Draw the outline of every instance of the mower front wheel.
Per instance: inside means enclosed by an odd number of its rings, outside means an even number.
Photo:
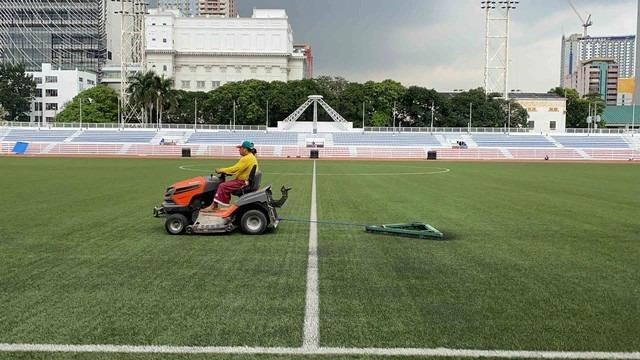
[[[250,235],[258,235],[263,233],[267,227],[267,218],[265,214],[261,211],[257,210],[248,210],[241,218],[240,224],[243,232]]]
[[[168,233],[172,235],[179,235],[183,233],[185,229],[189,224],[189,222],[186,216],[182,214],[173,214],[168,216],[165,222],[165,228]]]

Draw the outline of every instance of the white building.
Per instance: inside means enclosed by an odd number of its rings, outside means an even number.
[[[249,18],[191,17],[184,17],[177,11],[152,10],[146,18],[146,51],[147,69],[174,79],[176,89],[191,91],[210,91],[226,83],[254,79],[269,81],[279,81],[300,80],[305,77],[305,54],[300,51],[294,51],[293,33],[285,10],[266,10],[254,9],[253,16]]]
[[[553,94],[533,93],[511,93],[510,97],[528,111],[529,117],[528,122],[528,126],[538,132],[544,133],[557,132],[561,133],[566,131],[566,99]]]
[[[42,70],[37,72],[26,72],[32,76],[37,85],[36,95],[31,105],[30,122],[48,123],[54,122],[56,116],[68,102],[72,100],[78,93],[84,90],[95,86],[97,81],[97,75],[94,73],[75,70],[56,70],[52,68],[51,64],[42,64]]]

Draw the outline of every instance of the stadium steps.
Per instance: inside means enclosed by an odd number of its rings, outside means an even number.
[[[196,156],[204,156],[206,153],[207,155],[208,147],[207,145],[206,145],[199,145],[195,153]]]
[[[0,140],[1,142],[7,133],[8,135],[9,130],[10,129],[0,129]]]
[[[130,149],[133,145],[134,144],[125,144],[119,151],[118,153],[121,154],[127,154]]]
[[[590,155],[585,152],[584,150],[580,149],[575,149],[576,152],[581,155],[584,159],[589,160],[591,160],[592,159]]]
[[[49,153],[56,145],[56,143],[52,143],[48,144],[41,152],[41,154],[49,154]]]
[[[351,157],[356,157],[358,156],[357,147],[353,146],[349,146],[351,147],[348,147],[349,153]]]
[[[506,157],[504,158],[510,159],[514,159],[514,157],[510,151],[508,149],[504,148],[500,148],[501,153]]]
[[[72,141],[74,139],[79,136],[83,133],[83,130],[79,130],[75,132],[75,133],[68,137],[62,142],[67,143],[68,143]]]
[[[564,147],[561,143],[557,141],[552,137],[548,135],[545,135],[545,138],[552,143],[554,143],[556,147],[560,148],[564,148]]]

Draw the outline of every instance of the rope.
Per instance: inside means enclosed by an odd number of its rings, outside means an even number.
[[[314,221],[306,219],[294,218],[283,218],[281,217],[277,219],[281,221],[286,221],[304,223],[314,223],[328,225],[350,226],[357,227],[363,227],[368,226],[364,224],[350,223],[346,222],[330,221]]]

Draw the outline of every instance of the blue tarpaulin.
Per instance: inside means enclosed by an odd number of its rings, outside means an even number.
[[[23,142],[17,142],[14,146],[12,152],[16,154],[23,154],[26,152],[29,145],[29,143]]]

